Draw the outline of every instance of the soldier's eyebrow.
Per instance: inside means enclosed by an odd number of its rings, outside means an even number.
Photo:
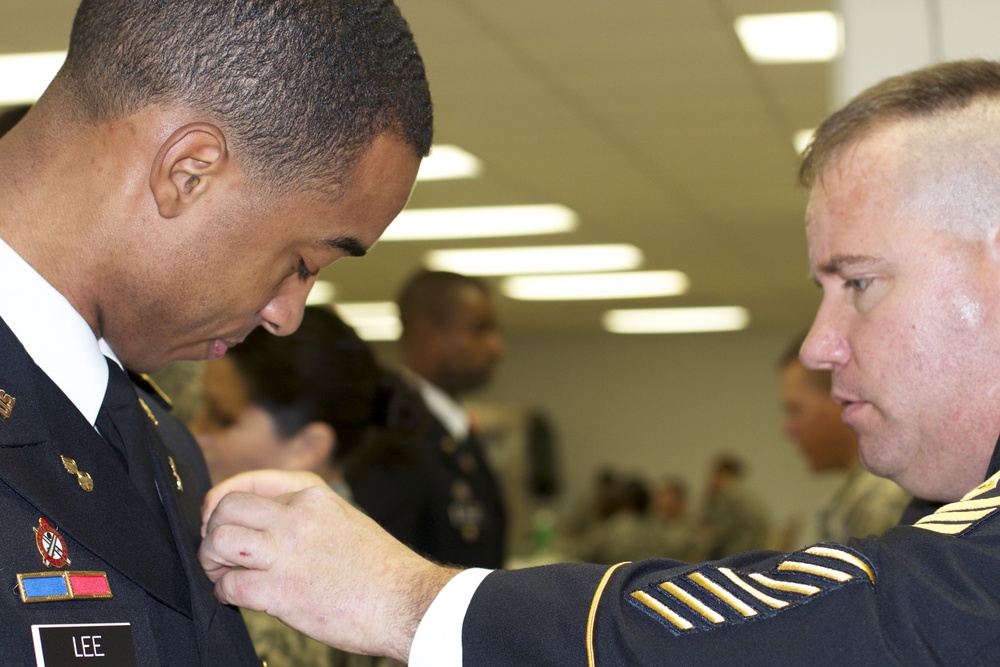
[[[368,249],[360,240],[354,237],[346,236],[341,236],[323,240],[323,244],[334,250],[343,252],[352,257],[361,257],[366,255]]]
[[[841,275],[848,270],[855,270],[861,267],[868,266],[872,266],[880,262],[880,258],[870,255],[835,255],[827,261],[817,267],[817,271],[812,276],[813,281],[818,284],[820,275]]]

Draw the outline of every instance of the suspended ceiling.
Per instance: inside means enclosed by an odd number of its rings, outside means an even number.
[[[558,335],[599,332],[601,314],[608,308],[739,305],[751,310],[751,329],[793,332],[807,326],[819,296],[809,280],[802,223],[805,194],[795,183],[796,157],[791,138],[797,130],[815,126],[827,112],[828,64],[754,65],[745,56],[732,27],[736,15],[828,9],[823,0],[518,0],[396,0],[412,27],[425,60],[436,108],[436,142],[458,144],[485,161],[481,179],[418,183],[410,207],[559,203],[574,209],[581,219],[577,231],[567,234],[493,240],[497,246],[567,243],[632,243],[644,251],[644,269],[677,269],[691,277],[691,291],[680,297],[610,301],[543,303],[501,299],[502,324],[511,335]],[[339,301],[391,300],[400,282],[435,248],[482,247],[483,241],[382,242],[364,259],[344,259],[321,273],[335,284]],[[0,0],[0,52],[65,49],[75,0]]]

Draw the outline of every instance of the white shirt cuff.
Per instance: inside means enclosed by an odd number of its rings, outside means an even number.
[[[460,573],[447,583],[434,599],[417,628],[411,647],[408,663],[409,667],[462,667],[462,629],[465,615],[473,596],[480,584],[491,571],[487,569],[469,569]]]

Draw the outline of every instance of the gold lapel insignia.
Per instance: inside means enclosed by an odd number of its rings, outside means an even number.
[[[155,394],[165,403],[168,408],[173,408],[173,401],[154,381],[147,373],[142,373],[137,375],[147,386]]]
[[[168,462],[169,464],[176,483],[176,487],[179,492],[184,493],[183,484],[172,456],[168,456]]]
[[[13,408],[16,401],[15,397],[6,393],[2,390],[0,390],[0,416],[2,416],[6,419],[10,419]]]
[[[146,403],[142,398],[137,398],[146,415],[152,422],[154,426],[158,426],[158,421],[153,413]]]
[[[76,475],[78,483],[83,490],[87,492],[91,492],[95,486],[92,478],[89,473],[80,471],[75,460],[64,456],[60,454],[60,458],[64,467],[69,474]]]

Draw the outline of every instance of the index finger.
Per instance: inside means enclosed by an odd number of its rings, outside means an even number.
[[[260,470],[238,474],[225,480],[211,489],[206,495],[202,507],[202,523],[201,532],[204,537],[209,519],[223,497],[232,492],[245,492],[273,499],[279,496],[294,493],[307,488],[326,485],[323,479],[313,473],[302,471]]]

